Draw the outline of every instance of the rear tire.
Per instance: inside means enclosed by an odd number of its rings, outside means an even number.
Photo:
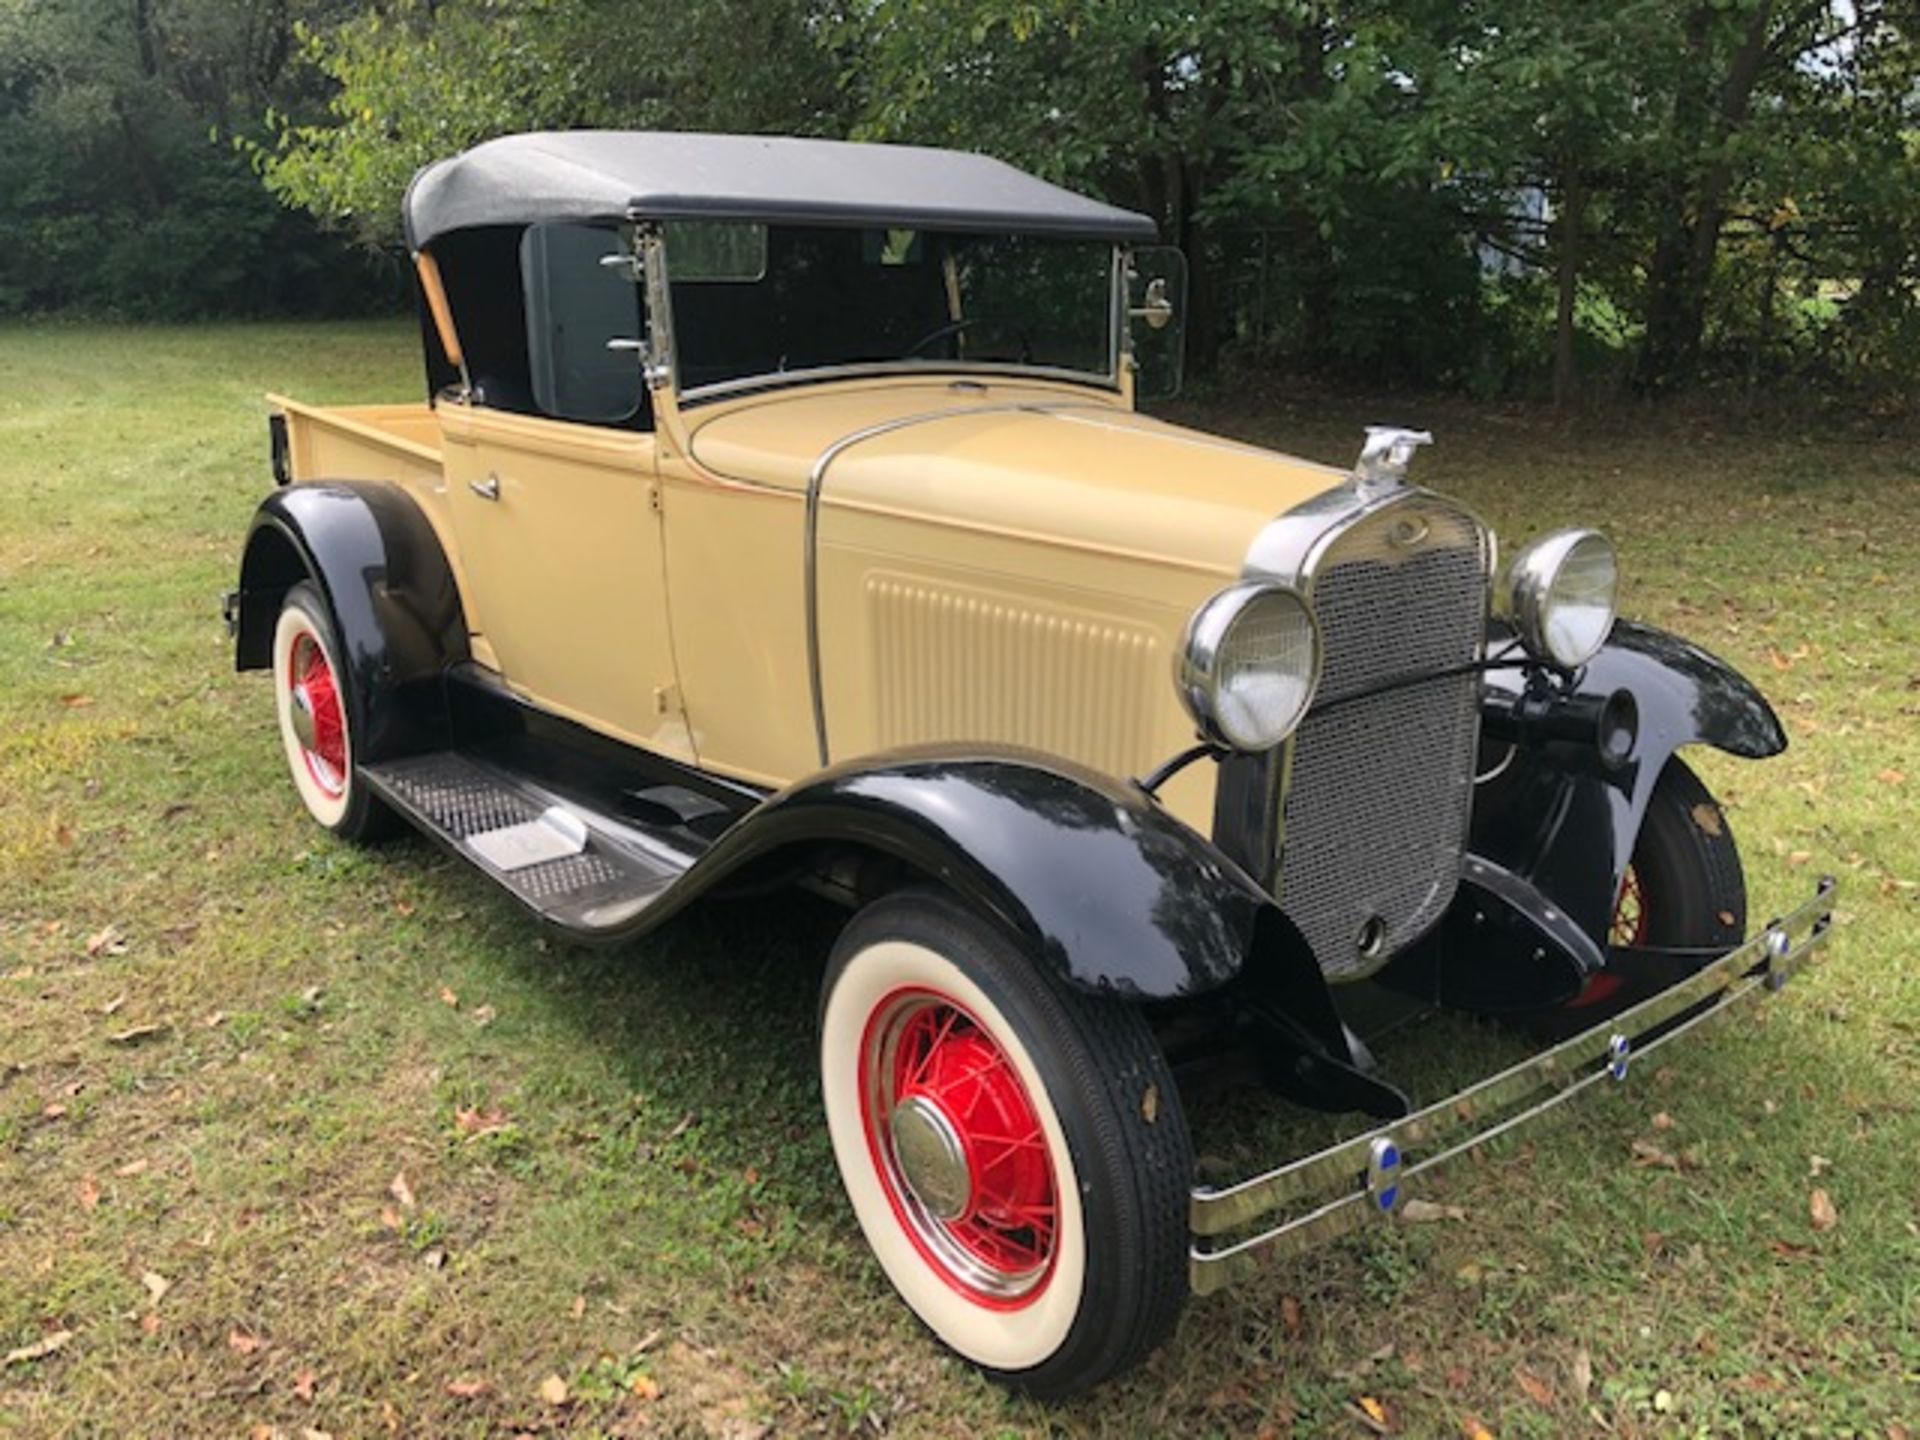
[[[392,834],[400,823],[392,811],[372,793],[356,770],[359,752],[352,726],[351,676],[341,663],[342,652],[328,605],[314,584],[301,581],[286,592],[273,637],[272,670],[278,723],[292,781],[311,817],[342,839],[367,844]]]
[[[850,1202],[875,1256],[901,1296],[944,1344],[1002,1384],[1041,1398],[1064,1399],[1135,1363],[1171,1333],[1187,1293],[1188,1209],[1192,1162],[1186,1125],[1170,1071],[1137,1007],[1066,989],[995,929],[940,892],[916,889],[887,896],[857,915],[836,946],[823,985],[820,1019],[822,1091],[835,1155]]]

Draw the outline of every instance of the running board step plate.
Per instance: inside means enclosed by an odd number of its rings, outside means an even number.
[[[597,814],[530,781],[459,751],[447,751],[377,764],[360,772],[376,793],[420,829],[461,856],[544,919],[583,938],[621,929],[687,871],[696,856],[634,824]]]

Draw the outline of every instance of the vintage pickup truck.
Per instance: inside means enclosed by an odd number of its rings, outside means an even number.
[[[312,818],[351,842],[412,822],[569,938],[630,943],[700,898],[801,882],[845,902],[853,914],[825,968],[817,1027],[825,1124],[854,1214],[888,1278],[942,1342],[1004,1383],[1047,1397],[1073,1393],[1132,1363],[1170,1332],[1183,1303],[1317,1238],[1393,1217],[1422,1173],[1580,1092],[1625,1079],[1636,1057],[1781,982],[1827,932],[1831,885],[1748,938],[1742,867],[1723,812],[1676,751],[1692,743],[1763,758],[1787,742],[1753,685],[1683,639],[1614,617],[1615,551],[1591,529],[1540,536],[1497,569],[1493,536],[1468,508],[1406,480],[1419,432],[1374,430],[1347,471],[1195,433],[1138,413],[1141,386],[1176,377],[1184,271],[1148,221],[973,154],[783,138],[583,132],[506,136],[423,169],[404,202],[421,303],[427,401],[329,409],[271,400],[273,490],[257,509],[228,608],[241,669],[269,670],[288,771]],[[1367,1118],[1352,1139],[1225,1187],[1197,1184],[1178,1077],[1193,1059],[1239,1048],[1283,1098]],[[1415,1101],[1371,1057],[1373,1028],[1427,1006],[1524,1019],[1545,1049],[1457,1094]]]

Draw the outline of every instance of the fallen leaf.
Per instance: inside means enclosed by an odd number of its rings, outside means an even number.
[[[583,1318],[586,1307],[585,1297],[581,1295],[576,1295],[569,1306],[572,1317],[577,1320]]]
[[[496,1017],[495,1008],[490,1005],[482,1005],[471,1012],[471,1018],[476,1026],[483,1028],[491,1024]]]
[[[1724,832],[1724,820],[1718,807],[1710,802],[1703,801],[1692,807],[1691,816],[1697,828],[1709,836],[1717,837]]]
[[[1877,777],[1883,784],[1894,785],[1903,784],[1907,777],[1905,773],[1895,768],[1887,768],[1879,771]]]
[[[95,704],[92,696],[80,693],[70,693],[59,696],[60,703],[67,708],[74,709],[86,708]]]
[[[1653,1129],[1662,1132],[1671,1130],[1674,1126],[1674,1122],[1670,1114],[1663,1111],[1655,1114],[1650,1122]]]
[[[456,1126],[460,1133],[470,1138],[477,1138],[490,1134],[497,1133],[506,1128],[507,1118],[502,1110],[494,1107],[483,1112],[473,1107],[456,1111]]]
[[[331,1433],[306,1426],[301,1432],[301,1440],[335,1440]]]
[[[457,1009],[459,1005],[459,998],[456,992],[444,986],[439,990],[439,999],[446,1006]]]
[[[1809,1155],[1809,1178],[1817,1178],[1832,1166],[1832,1161],[1828,1158],[1817,1154]]]
[[[85,953],[90,957],[96,957],[102,954],[117,955],[125,952],[126,947],[121,932],[116,925],[110,924],[88,937],[85,942]]]
[[[127,1178],[137,1176],[145,1172],[149,1167],[149,1161],[143,1157],[124,1164],[115,1171],[116,1177]]]
[[[165,1033],[169,1027],[164,1024],[145,1024],[134,1026],[108,1036],[108,1042],[118,1045],[134,1045]]]
[[[1291,1339],[1298,1339],[1302,1335],[1304,1327],[1302,1308],[1299,1300],[1291,1295],[1284,1295],[1281,1301],[1281,1319],[1283,1331]]]
[[[1445,1221],[1461,1221],[1467,1218],[1467,1210],[1457,1205],[1436,1203],[1419,1198],[1411,1198],[1404,1202],[1399,1212],[1399,1218],[1409,1223],[1429,1223]]]
[[[156,1272],[147,1270],[141,1277],[143,1286],[150,1295],[152,1303],[157,1306],[171,1288],[171,1282]]]
[[[57,1102],[46,1104],[41,1113],[43,1119],[51,1121],[60,1119],[68,1114],[68,1106]]]
[[[1815,1231],[1824,1232],[1833,1229],[1838,1223],[1837,1211],[1828,1193],[1822,1188],[1816,1188],[1811,1193],[1809,1199],[1809,1212],[1812,1225]]]
[[[302,1401],[309,1404],[313,1402],[315,1394],[316,1374],[310,1369],[303,1368],[296,1373],[292,1386],[295,1396]]]
[[[157,1312],[149,1311],[142,1315],[139,1322],[141,1330],[149,1336],[159,1333],[161,1326],[161,1319]]]
[[[1554,1408],[1555,1396],[1550,1384],[1523,1367],[1516,1370],[1516,1380],[1522,1390],[1534,1404],[1544,1409]]]
[[[232,1329],[227,1342],[231,1350],[242,1356],[251,1356],[261,1349],[264,1343],[259,1337],[237,1329]]]
[[[1462,1422],[1462,1432],[1467,1440],[1495,1440],[1494,1434],[1483,1425],[1477,1418],[1469,1417]]]
[[[1157,1086],[1150,1084],[1144,1092],[1141,1107],[1142,1118],[1146,1124],[1151,1125],[1156,1122],[1159,1109],[1159,1099]]]
[[[467,1399],[479,1398],[489,1393],[491,1389],[490,1383],[483,1379],[451,1380],[443,1387],[446,1393],[454,1398]]]
[[[84,1175],[77,1188],[77,1198],[83,1210],[90,1212],[96,1209],[100,1201],[101,1193],[96,1179],[91,1175]]]
[[[10,1351],[0,1364],[10,1365],[36,1361],[56,1353],[65,1347],[74,1337],[74,1331],[60,1330],[46,1335],[39,1341]]]
[[[1806,865],[1812,858],[1811,852],[1803,850],[1794,850],[1787,855],[1786,861],[1789,866],[1798,867]]]
[[[1360,1418],[1378,1433],[1387,1434],[1388,1416],[1384,1404],[1373,1396],[1361,1395],[1354,1400],[1354,1408]]]
[[[658,1399],[661,1393],[661,1386],[651,1377],[642,1372],[636,1372],[629,1383],[629,1389],[634,1396],[642,1400],[649,1401]]]
[[[127,997],[123,992],[100,1007],[100,1013],[104,1016],[110,1016],[117,1012],[125,1004]]]
[[[557,1375],[550,1375],[540,1383],[539,1392],[541,1399],[550,1406],[559,1407],[568,1404],[570,1396],[569,1388],[566,1381]]]
[[[1779,1257],[1785,1259],[1799,1259],[1814,1253],[1813,1247],[1780,1239],[1775,1239],[1768,1242],[1769,1248]]]
[[[1632,1144],[1631,1151],[1634,1165],[1639,1168],[1661,1168],[1675,1170],[1682,1168],[1678,1157],[1643,1139],[1636,1139]]]
[[[1576,1402],[1584,1403],[1591,1389],[1593,1378],[1592,1354],[1584,1347],[1575,1351],[1569,1366],[1569,1380]]]
[[[380,1218],[384,1227],[391,1230],[397,1230],[401,1228],[403,1221],[398,1211],[389,1205],[381,1209]]]
[[[443,1248],[436,1247],[427,1251],[423,1257],[424,1262],[429,1269],[437,1271],[444,1268],[448,1259],[447,1251]]]
[[[405,1209],[410,1210],[416,1208],[417,1203],[415,1195],[402,1171],[394,1176],[388,1188],[391,1195]]]
[[[1670,1391],[1664,1388],[1656,1391],[1653,1397],[1653,1409],[1659,1413],[1666,1413],[1672,1410],[1673,1398]]]

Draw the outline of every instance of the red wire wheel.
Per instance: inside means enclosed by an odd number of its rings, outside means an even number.
[[[292,722],[306,767],[315,784],[328,796],[338,798],[346,792],[349,769],[344,710],[332,667],[315,635],[309,630],[298,634],[289,650],[286,679],[292,711]]]
[[[1609,928],[1608,943],[1610,949],[1626,949],[1647,944],[1649,917],[1644,888],[1637,868],[1630,863],[1625,873]],[[1576,996],[1567,1004],[1575,1009],[1598,1005],[1614,997],[1621,989],[1623,982],[1618,970],[1608,969],[1589,976]]]
[[[1041,1120],[1007,1052],[972,1014],[953,1000],[930,989],[902,988],[884,997],[870,1016],[861,1042],[860,1075],[863,1126],[871,1155],[894,1215],[925,1261],[954,1289],[982,1306],[1009,1311],[1030,1304],[1044,1292],[1053,1270],[1058,1240],[1058,1183]]]
[[[1644,890],[1637,867],[1630,864],[1625,873],[1610,927],[1608,941],[1611,947],[1622,948],[1642,946],[1646,943],[1649,926],[1649,918]]]

